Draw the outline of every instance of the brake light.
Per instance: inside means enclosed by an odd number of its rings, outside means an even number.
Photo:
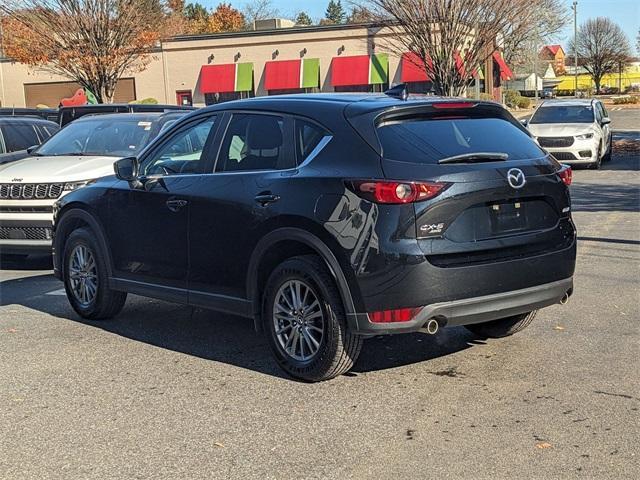
[[[432,106],[437,109],[449,109],[470,108],[474,107],[478,104],[471,102],[443,102],[441,103],[434,103]]]
[[[565,185],[569,186],[572,182],[572,170],[570,166],[565,164],[563,164],[560,170],[557,172],[559,176]]]
[[[373,202],[385,204],[404,204],[427,200],[433,198],[439,194],[450,185],[449,184],[436,182],[406,182],[374,180],[361,180],[352,182],[353,190],[360,196]]]
[[[420,307],[416,308],[408,308],[389,310],[372,312],[368,313],[369,320],[373,323],[388,323],[405,322],[410,321],[415,318],[424,307]]]

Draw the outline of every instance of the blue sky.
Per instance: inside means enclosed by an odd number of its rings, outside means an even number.
[[[635,40],[640,24],[640,0],[578,0],[578,24],[590,18],[600,16],[607,16],[620,25],[629,37],[634,47]],[[316,21],[323,17],[329,0],[272,0],[273,4],[285,16],[292,16],[297,12],[304,10]],[[558,41],[563,44],[573,35],[573,24],[570,20],[563,35],[559,37]],[[220,2],[216,0],[199,0],[208,7],[214,7]],[[230,0],[236,8],[240,8],[247,3],[247,0]],[[345,9],[349,9],[349,0],[342,0]],[[569,8],[573,0],[564,0]]]

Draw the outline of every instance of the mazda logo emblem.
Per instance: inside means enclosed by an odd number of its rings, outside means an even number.
[[[519,189],[523,187],[526,183],[526,179],[524,174],[519,168],[513,168],[507,171],[507,179],[510,186],[515,189]]]

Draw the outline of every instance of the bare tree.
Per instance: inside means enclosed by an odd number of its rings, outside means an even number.
[[[596,92],[600,91],[602,79],[605,75],[614,72],[628,62],[631,50],[629,41],[623,30],[616,23],[605,17],[599,17],[587,21],[579,27],[576,38],[572,39],[569,47],[572,52],[577,51],[578,57],[582,60],[582,64],[592,77],[596,88]]]
[[[564,29],[569,16],[565,2],[561,0],[531,0],[530,7],[533,14],[514,19],[514,24],[509,27],[504,36],[504,58],[508,64],[517,66],[524,65],[529,65],[538,54],[542,45],[551,41]]]
[[[433,82],[437,94],[459,96],[472,81],[474,71],[492,55],[501,39],[509,35],[520,34],[525,25],[524,18],[534,21],[535,16],[531,10],[531,0],[369,0],[369,5],[381,24],[389,28],[393,33],[384,46],[395,53],[413,52],[416,66],[424,69]]]
[[[73,80],[91,91],[100,102],[112,102],[117,82],[127,72],[132,73],[143,70],[151,60],[150,52],[161,37],[166,15],[159,0],[3,0],[0,11],[7,16],[3,25],[5,54],[15,60]]]
[[[279,13],[278,9],[273,6],[271,0],[254,0],[244,5],[242,12],[250,29],[252,27],[255,21],[269,19],[277,17]]]

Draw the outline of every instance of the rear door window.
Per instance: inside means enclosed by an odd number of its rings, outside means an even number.
[[[221,146],[216,168],[216,172],[271,170],[279,170],[295,167],[295,160],[286,147],[285,117],[268,114],[233,114]]]
[[[307,121],[296,119],[295,124],[295,131],[296,153],[299,165],[300,164],[305,161],[308,157],[320,143],[329,133],[321,127],[317,125]]]
[[[436,164],[443,158],[470,153],[489,152],[506,153],[511,160],[517,160],[539,158],[546,155],[526,133],[508,121],[497,118],[432,118],[418,117],[385,123],[379,126],[377,130],[384,158],[397,161],[426,164]]]
[[[23,124],[15,124],[13,125],[2,125],[2,130],[6,151],[11,152],[25,149],[31,146],[38,145],[41,143],[40,142],[35,129],[33,125]]]

